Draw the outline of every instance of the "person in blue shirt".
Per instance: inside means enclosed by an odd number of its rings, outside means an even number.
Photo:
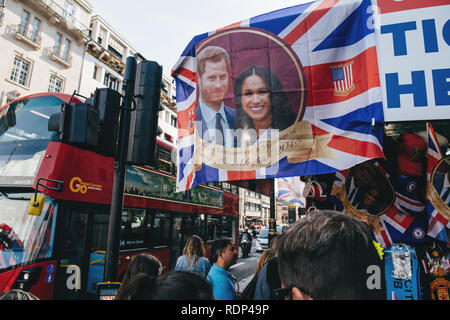
[[[205,258],[205,251],[202,239],[196,235],[192,235],[188,240],[183,250],[183,255],[178,258],[176,263],[175,270],[182,270],[192,272],[206,278],[211,268],[211,265],[208,259]]]
[[[214,263],[211,268],[208,274],[207,279],[211,286],[216,300],[237,300],[237,294],[234,285],[235,280],[232,274],[228,271],[231,266],[236,263],[238,256],[238,251],[236,247],[229,238],[222,238],[214,241],[211,247],[210,263]]]

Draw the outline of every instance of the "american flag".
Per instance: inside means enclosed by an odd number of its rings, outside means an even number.
[[[293,203],[297,204],[302,207],[306,206],[305,205],[305,199],[303,195],[303,191],[305,186],[304,182],[300,180],[300,177],[288,177],[284,178],[280,178],[276,179],[277,183],[277,200],[281,202],[282,201],[288,203]]]
[[[334,91],[335,95],[347,95],[355,88],[355,84],[353,82],[353,76],[352,63],[347,63],[347,64],[340,66],[331,67],[331,72],[332,80],[334,84]]]
[[[426,208],[429,218],[429,223],[428,236],[437,239],[441,241],[448,242],[446,228],[450,228],[450,224],[449,220],[450,214],[450,209],[447,203],[443,203],[439,197],[433,197],[432,194],[436,191],[433,185],[433,173],[444,156],[441,150],[434,130],[431,124],[427,122],[427,143],[428,147],[427,156],[427,179],[428,183],[427,188],[427,199]]]
[[[177,191],[183,191],[205,182],[257,179],[324,174],[346,169],[365,161],[376,158],[384,158],[381,145],[384,119],[382,107],[382,98],[377,59],[375,33],[368,23],[372,18],[371,0],[321,0],[279,10],[251,18],[214,31],[195,36],[185,49],[171,72],[176,81],[176,91],[179,135],[177,142],[178,161]],[[275,174],[271,167],[248,171],[217,169],[204,165],[206,174],[196,174],[193,158],[196,130],[188,125],[193,123],[197,101],[195,49],[197,44],[208,37],[221,31],[237,27],[248,27],[262,29],[278,36],[286,45],[291,47],[301,62],[307,83],[306,106],[302,120],[310,122],[314,135],[319,137],[327,135],[332,136],[326,146],[334,152],[334,158],[318,158],[298,163],[290,163],[285,156],[276,164],[278,169]],[[353,70],[359,70],[352,74],[351,82],[354,87],[347,95],[336,95],[334,79],[340,71],[331,69],[340,65],[350,65]]]

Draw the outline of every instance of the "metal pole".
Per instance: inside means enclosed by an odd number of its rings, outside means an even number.
[[[271,189],[272,189],[271,195],[270,198],[270,208],[269,229],[269,238],[268,236],[269,245],[270,247],[271,241],[277,234],[276,223],[276,214],[275,216],[276,211],[276,207],[275,188],[275,178],[273,178],[271,183],[272,183]]]
[[[130,124],[130,114],[132,105],[132,101],[134,93],[134,86],[137,63],[135,57],[128,57],[126,63],[126,68],[124,78],[124,87],[125,95],[120,112],[120,124],[117,151],[114,166],[114,180],[111,205],[107,247],[104,279],[108,282],[115,281],[117,276],[117,270],[119,254],[121,221],[123,202],[123,195],[126,170],[128,147]]]

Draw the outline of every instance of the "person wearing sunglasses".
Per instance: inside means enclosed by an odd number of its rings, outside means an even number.
[[[272,291],[272,295],[276,299],[309,300],[313,299],[322,300],[350,300],[385,299],[385,287],[381,285],[375,289],[367,284],[373,274],[369,270],[373,270],[373,266],[378,266],[378,270],[382,270],[382,262],[372,239],[372,234],[370,230],[365,224],[346,214],[327,210],[322,211],[316,211],[297,221],[290,227],[288,232],[282,234],[278,242],[278,266],[281,283],[281,287]],[[381,280],[384,277],[380,274]]]

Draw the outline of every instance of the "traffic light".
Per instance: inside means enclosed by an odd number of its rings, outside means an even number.
[[[102,88],[95,91],[93,99],[93,106],[99,111],[99,134],[98,153],[108,156],[114,156],[116,151],[119,124],[118,122],[121,100],[121,95],[116,91],[109,88]]]
[[[155,166],[155,158],[156,138],[158,131],[158,112],[162,110],[160,103],[160,97],[162,78],[162,67],[157,63],[153,61],[143,61],[137,65],[135,84],[135,89],[134,93],[136,104],[136,110],[131,113],[130,122],[130,129],[128,149],[128,156],[127,160],[129,164]]]
[[[98,109],[94,107],[89,103],[72,103],[70,104],[63,104],[60,112],[51,115],[48,124],[48,130],[57,132],[60,140],[65,143],[72,144],[83,147],[94,148],[94,149],[98,147],[99,139],[99,114]]]

